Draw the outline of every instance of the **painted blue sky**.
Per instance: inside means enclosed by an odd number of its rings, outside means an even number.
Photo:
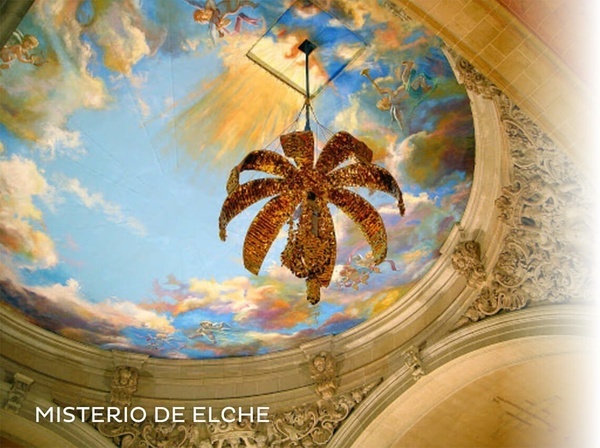
[[[19,32],[36,36],[40,44],[32,51],[45,62],[36,66],[15,60],[0,72],[0,291],[1,302],[41,326],[69,338],[101,347],[138,351],[161,357],[198,358],[256,355],[290,348],[316,337],[343,331],[392,306],[431,267],[446,236],[464,212],[471,184],[475,151],[472,118],[465,90],[458,85],[436,39],[415,23],[401,22],[377,2],[330,1],[322,9],[299,1],[288,21],[287,3],[264,1],[229,12],[220,37],[216,25],[194,21],[195,6],[185,1],[37,1],[19,26]],[[285,244],[285,233],[275,243],[257,277],[244,270],[241,258],[244,233],[264,201],[242,213],[229,224],[227,242],[218,239],[218,218],[230,169],[253,149],[281,151],[277,136],[304,127],[303,96],[246,56],[257,42],[262,42],[261,64],[298,70],[296,45],[324,24],[330,45],[312,59],[311,77],[325,86],[314,101],[317,150],[335,131],[346,130],[370,146],[376,162],[393,173],[405,194],[406,216],[400,219],[391,196],[359,190],[380,212],[388,229],[388,258],[378,267],[369,262],[369,246],[352,222],[332,207],[339,251],[333,281],[315,308],[306,302],[304,282],[280,266],[279,255]],[[403,61],[413,62],[412,81],[422,78],[426,89],[407,85],[401,93]],[[326,83],[343,65],[345,70]],[[392,105],[386,108],[383,99],[387,96]]]

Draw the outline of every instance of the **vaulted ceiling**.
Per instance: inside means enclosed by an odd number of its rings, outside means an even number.
[[[592,438],[593,316],[589,235],[592,231],[589,148],[589,70],[568,49],[584,48],[585,20],[576,33],[567,19],[551,27],[565,12],[581,14],[582,5],[568,10],[566,1],[538,2],[454,0],[320,2],[317,9],[296,3],[305,32],[286,27],[285,6],[264,1],[231,14],[222,38],[214,25],[193,21],[194,5],[183,0],[174,5],[100,2],[36,2],[18,28],[30,26],[39,38],[39,66],[13,60],[2,73],[1,187],[12,193],[3,195],[2,270],[2,391],[4,399],[2,438],[18,446],[44,446],[42,441],[59,440],[77,446],[125,446],[131,436],[138,445],[181,436],[182,446],[240,442],[234,430],[218,434],[206,426],[186,426],[159,434],[149,420],[136,429],[78,425],[34,425],[35,406],[128,403],[150,409],[157,405],[263,405],[271,407],[271,422],[245,432],[246,445],[291,446],[293,440],[336,447],[459,446],[578,446]],[[300,60],[290,43],[320,36],[314,21],[325,11],[341,22],[325,34],[339,40],[341,52],[329,47],[335,68],[316,58],[311,73],[323,87],[314,100],[317,149],[337,130],[346,128],[373,148],[374,161],[396,175],[407,200],[407,215],[401,219],[389,213],[390,197],[359,190],[383,215],[390,240],[387,261],[377,267],[369,264],[367,243],[349,220],[334,214],[340,252],[333,281],[315,308],[306,303],[304,285],[280,268],[277,243],[258,277],[245,273],[241,259],[244,233],[257,210],[232,221],[226,243],[218,241],[217,222],[229,171],[251,149],[266,148],[281,153],[276,136],[303,127]],[[430,91],[397,112],[379,106],[384,88],[400,86],[398,69],[406,59],[414,62]],[[111,382],[122,372],[134,373],[135,389],[117,390]],[[315,374],[314,361],[323,356],[329,360],[327,375]]]

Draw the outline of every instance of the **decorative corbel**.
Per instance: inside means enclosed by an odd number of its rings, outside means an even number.
[[[501,91],[489,80],[476,69],[470,62],[446,45],[442,45],[442,50],[447,57],[450,64],[459,83],[463,85],[468,90],[487,99],[493,99],[501,94]]]
[[[311,377],[314,381],[316,393],[323,399],[330,399],[335,396],[337,389],[337,367],[334,357],[331,352],[322,351],[310,359],[309,366]]]
[[[111,406],[123,407],[127,407],[131,406],[133,394],[137,391],[139,376],[139,372],[137,368],[128,366],[118,366],[113,373],[111,384],[110,401]]]
[[[124,407],[132,406],[132,398],[138,387],[139,379],[139,374],[143,366],[149,357],[148,355],[143,355],[113,350],[112,355],[115,368],[112,374],[110,389],[110,397],[109,399],[111,406]]]
[[[18,372],[14,374],[12,386],[8,394],[8,399],[4,406],[4,409],[10,412],[17,414],[25,400],[28,392],[34,380]]]
[[[475,241],[471,240],[469,241],[463,241],[456,246],[451,258],[453,267],[458,273],[466,278],[468,286],[479,290],[485,283],[486,279],[485,269],[481,259],[481,251],[480,244]]]
[[[405,366],[409,369],[414,380],[417,381],[426,374],[420,354],[420,349],[413,346],[406,351],[403,356]]]

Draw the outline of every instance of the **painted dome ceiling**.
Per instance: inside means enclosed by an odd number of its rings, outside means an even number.
[[[340,333],[387,309],[399,300],[436,261],[439,249],[465,209],[472,181],[474,158],[474,133],[469,101],[463,88],[458,84],[436,38],[415,22],[403,21],[378,1],[335,0],[319,3],[276,1],[185,1],[37,0],[2,51],[19,51],[21,56],[0,65],[0,295],[2,304],[40,326],[68,338],[107,349],[121,349],[170,358],[207,358],[263,354],[291,348],[320,336]],[[407,213],[401,219],[393,197],[366,189],[356,189],[382,216],[388,235],[387,257],[375,266],[370,248],[357,225],[331,205],[337,241],[337,259],[330,287],[321,291],[321,302],[314,307],[307,302],[305,283],[281,266],[280,255],[287,239],[284,225],[257,275],[250,274],[242,263],[242,248],[247,229],[266,199],[252,206],[229,223],[227,242],[220,241],[218,223],[230,171],[251,151],[264,148],[283,154],[278,136],[304,128],[304,56],[297,47],[307,37],[318,46],[310,57],[313,127],[318,152],[335,132],[345,130],[371,147],[374,162],[391,172],[403,190]],[[242,181],[261,176],[252,171]]]

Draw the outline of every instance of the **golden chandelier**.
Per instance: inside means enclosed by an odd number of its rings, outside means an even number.
[[[328,208],[328,203],[333,204],[347,215],[357,224],[371,247],[375,264],[381,263],[387,255],[387,236],[383,221],[376,209],[367,201],[347,187],[360,187],[386,192],[396,199],[400,214],[404,214],[405,209],[400,188],[391,174],[382,167],[372,163],[372,152],[365,144],[346,132],[337,132],[325,145],[316,161],[314,159],[314,136],[310,129],[308,117],[309,99],[308,78],[307,74],[307,124],[305,130],[281,135],[280,140],[284,155],[268,150],[253,150],[232,170],[227,183],[227,197],[222,207],[219,219],[220,238],[224,241],[226,237],[226,227],[232,219],[245,209],[262,199],[272,197],[254,219],[249,228],[244,242],[243,255],[244,267],[257,275],[269,249],[285,223],[289,224],[287,243],[281,255],[281,263],[297,277],[306,279],[308,301],[312,304],[320,302],[320,288],[329,286],[336,260],[336,239],[332,217]],[[276,176],[252,180],[239,184],[240,172],[253,170]],[[306,53],[308,68],[308,55],[316,47],[306,40],[299,48]]]

